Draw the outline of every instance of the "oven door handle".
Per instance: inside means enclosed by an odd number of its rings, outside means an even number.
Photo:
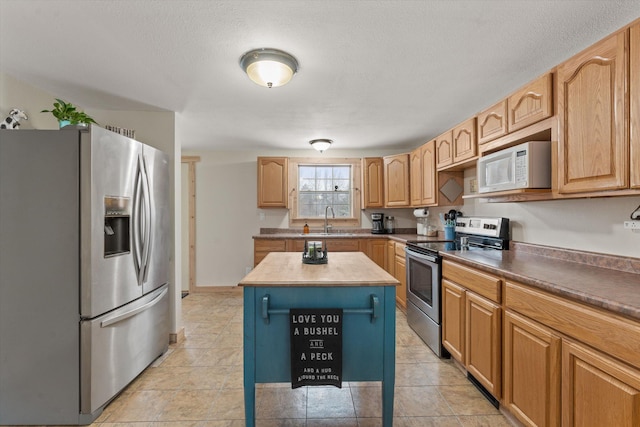
[[[438,259],[437,257],[432,256],[419,253],[411,250],[406,247],[404,249],[405,253],[412,257],[418,258],[424,260],[434,263],[437,263]]]

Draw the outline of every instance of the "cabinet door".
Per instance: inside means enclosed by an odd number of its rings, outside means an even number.
[[[436,205],[438,202],[437,192],[438,184],[436,166],[436,152],[435,147],[436,141],[432,140],[421,147],[421,159],[422,173],[421,194],[421,206]]]
[[[443,345],[451,354],[454,358],[463,364],[465,364],[465,302],[465,289],[447,280],[442,280],[442,335]]]
[[[436,138],[437,165],[438,169],[445,167],[453,163],[453,154],[452,135],[452,131],[449,131]]]
[[[385,269],[388,273],[395,277],[395,242],[390,240],[386,241],[386,248]]]
[[[286,240],[282,239],[254,239],[254,266],[258,265],[262,259],[271,252],[282,252],[286,251]]]
[[[363,174],[362,179],[362,208],[383,207],[384,205],[383,190],[383,158],[363,158],[362,163]]]
[[[257,170],[258,181],[257,185],[258,191],[258,207],[264,208],[269,207],[279,207],[286,208],[288,200],[287,193],[288,159],[283,157],[258,157],[257,163],[258,171]]]
[[[475,117],[474,117],[455,127],[453,131],[453,163],[456,163],[473,158],[477,155],[476,119]]]
[[[406,260],[404,256],[397,255],[399,248],[404,248],[405,245],[399,243],[395,243],[396,247],[395,251],[396,253],[395,257],[394,276],[401,284],[396,289],[396,300],[399,306],[404,309],[406,308]]]
[[[507,101],[508,107],[508,130],[511,132],[523,128],[553,115],[552,75],[549,73],[528,84],[510,96]]]
[[[360,252],[359,239],[341,238],[339,239],[327,239],[323,241],[326,242],[326,247],[329,253],[329,259],[331,252]]]
[[[562,400],[563,426],[598,427],[602,426],[635,427],[640,426],[640,372],[614,359],[580,344],[565,339],[562,343],[562,362],[563,366],[562,389]]]
[[[501,391],[501,310],[500,306],[471,292],[466,292],[465,327],[466,331],[465,354],[467,371],[473,375],[493,396],[499,399]]]
[[[560,339],[550,330],[528,319],[508,311],[505,314],[504,339],[504,402],[510,412],[516,416],[525,426],[551,427],[560,425],[560,390],[561,354]]]
[[[401,154],[399,155],[384,157],[384,176],[385,188],[384,192],[385,200],[386,207],[406,207],[410,206],[409,182],[409,154]]]
[[[387,239],[363,239],[362,241],[366,243],[366,252],[367,256],[371,259],[378,265],[382,268],[385,268],[385,262],[387,247]]]
[[[558,184],[560,193],[574,193],[594,191],[622,189],[628,186],[628,172],[629,164],[628,141],[626,140],[627,110],[625,99],[627,64],[625,52],[626,40],[626,32],[620,32],[605,39],[558,66],[558,116],[559,120],[558,169]]]
[[[630,188],[640,188],[640,92],[640,22],[631,28],[630,53],[631,51],[630,60],[630,115],[631,119],[630,152],[630,169],[631,173],[630,180]]]
[[[410,186],[411,206],[421,206],[422,202],[422,178],[423,170],[422,163],[421,148],[418,148],[410,153]]]
[[[477,129],[478,143],[483,144],[499,137],[507,134],[507,101],[505,100],[489,108],[478,114],[477,121]]]

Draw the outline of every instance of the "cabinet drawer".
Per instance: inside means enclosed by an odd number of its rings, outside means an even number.
[[[505,306],[562,333],[577,339],[596,348],[604,349],[611,355],[627,362],[640,369],[640,323],[575,302],[570,301],[511,282],[506,282]]]
[[[507,101],[509,122],[508,123],[508,131],[512,132],[530,125],[553,115],[552,75],[549,73],[528,84],[509,97]]]
[[[262,252],[282,252],[286,251],[286,240],[282,239],[264,239],[260,240],[254,240],[254,250]]]
[[[327,239],[326,243],[329,254],[332,252],[359,252],[359,239]]]
[[[443,260],[443,277],[448,279],[464,287],[497,303],[501,303],[501,279],[497,277],[467,267],[447,260]]]
[[[493,106],[478,114],[477,125],[478,143],[483,144],[497,138],[507,134],[507,103],[505,99],[503,101]]]
[[[395,252],[396,256],[399,256],[405,259],[406,255],[404,250],[406,245],[401,243],[397,243],[396,241],[395,246]]]

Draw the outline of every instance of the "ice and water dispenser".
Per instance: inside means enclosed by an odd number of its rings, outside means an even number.
[[[104,221],[104,256],[108,257],[130,252],[130,232],[131,210],[131,202],[130,198],[124,197],[117,197],[105,196],[104,201],[105,214]]]

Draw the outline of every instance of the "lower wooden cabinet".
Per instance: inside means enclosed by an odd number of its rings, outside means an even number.
[[[387,247],[387,239],[360,239],[360,251],[363,252],[378,265],[382,268],[385,268],[385,263]]]
[[[502,339],[501,328],[501,307],[497,304],[472,292],[466,292],[465,329],[465,357],[467,371],[473,375],[495,398],[501,398],[501,373],[502,369],[501,360]]]
[[[640,372],[604,354],[568,339],[564,339],[562,343],[562,426],[567,427],[598,427],[602,426],[635,427],[640,426]]]
[[[443,264],[442,298],[443,316],[443,346],[459,361],[463,364],[469,373],[497,399],[501,398],[502,364],[502,318],[502,309],[500,303],[502,279],[470,267],[444,259]]]
[[[506,311],[504,317],[504,405],[524,426],[551,427],[560,426],[560,393],[561,351],[560,338],[551,330],[525,317]]]
[[[254,239],[254,266],[258,265],[267,254],[271,252],[282,252],[286,251],[286,240],[282,239]]]
[[[386,251],[385,266],[385,270],[390,274],[395,277],[395,242],[390,240],[386,241]]]
[[[406,294],[407,290],[406,277],[406,259],[404,249],[406,245],[401,243],[395,242],[395,254],[394,277],[401,283],[396,289],[396,302],[401,308],[406,309]]]
[[[443,346],[450,352],[451,356],[464,365],[465,363],[465,298],[465,289],[448,280],[442,280],[442,305],[443,309],[442,322],[442,334]]]

